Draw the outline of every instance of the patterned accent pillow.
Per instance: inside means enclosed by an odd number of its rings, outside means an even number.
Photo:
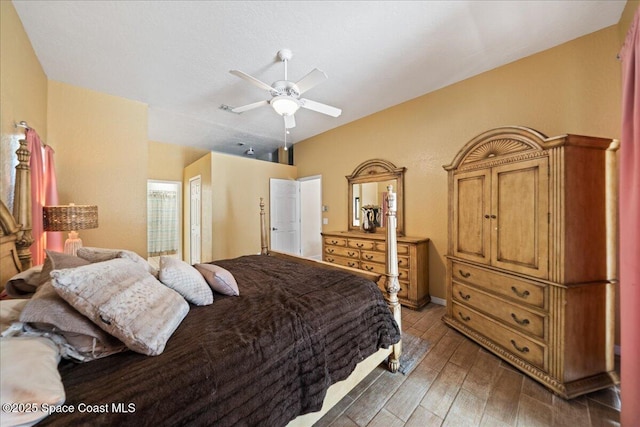
[[[199,306],[213,304],[213,293],[202,275],[193,267],[187,263],[179,259],[166,256],[161,256],[160,261],[159,280],[167,286],[181,294],[187,301]]]
[[[77,310],[89,318],[102,329],[121,340],[131,350],[148,355],[157,355],[163,352],[167,342],[189,311],[189,305],[178,293],[163,285],[154,277],[142,269],[135,263],[127,259],[117,258],[108,261],[96,263],[72,269],[56,270],[51,273],[53,279],[52,284],[58,293]]]
[[[196,264],[195,267],[202,275],[213,290],[224,295],[235,296],[239,296],[239,289],[236,281],[233,275],[227,270],[219,266],[212,264]]]

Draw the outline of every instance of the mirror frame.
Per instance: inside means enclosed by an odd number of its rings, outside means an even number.
[[[395,190],[397,201],[397,234],[404,237],[404,199],[403,195],[404,183],[404,175],[406,168],[402,167],[398,168],[393,163],[380,159],[372,159],[364,162],[357,166],[351,175],[346,176],[348,183],[348,231],[362,231],[360,227],[353,225],[354,210],[353,195],[353,184],[359,184],[371,182],[380,182],[395,179],[397,183]],[[377,227],[375,233],[386,233],[386,226],[382,227]]]

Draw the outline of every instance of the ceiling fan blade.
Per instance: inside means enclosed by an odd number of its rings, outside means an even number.
[[[296,81],[296,86],[298,87],[300,95],[328,78],[326,74],[321,70],[316,68],[313,70],[297,82]]]
[[[337,117],[341,115],[342,111],[341,109],[331,106],[314,101],[302,98],[298,100],[301,102],[301,107],[307,109],[328,115],[333,117]]]
[[[264,101],[261,101],[242,106],[233,108],[230,110],[235,113],[240,113],[260,107],[266,105],[270,103],[266,100],[262,100]]]
[[[284,118],[285,128],[288,129],[296,127],[295,116],[293,115],[285,115]]]
[[[259,80],[254,77],[243,72],[238,70],[230,70],[230,73],[243,79],[251,83],[260,88],[268,91],[272,91],[273,89],[272,87],[265,83]]]

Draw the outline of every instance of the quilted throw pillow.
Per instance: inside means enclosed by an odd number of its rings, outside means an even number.
[[[213,290],[224,295],[235,296],[239,296],[239,289],[236,281],[233,275],[227,270],[219,266],[212,264],[196,264],[195,267],[202,275]]]
[[[159,280],[165,285],[181,294],[187,301],[199,306],[213,304],[213,294],[207,283],[201,274],[193,267],[187,263],[179,259],[166,256],[161,256],[160,261]]]
[[[148,355],[157,355],[162,353],[168,340],[187,314],[190,307],[178,293],[163,285],[153,276],[128,259],[117,258],[72,269],[56,270],[51,273],[53,279],[52,284],[59,294],[76,309],[89,318],[102,329],[121,340],[131,350]]]

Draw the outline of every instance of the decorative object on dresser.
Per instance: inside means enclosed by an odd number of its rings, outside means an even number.
[[[98,207],[94,205],[77,205],[70,203],[69,205],[53,206],[43,206],[43,221],[44,231],[69,231],[68,239],[65,241],[64,252],[71,255],[76,255],[77,250],[82,246],[82,241],[79,237],[77,230],[90,229],[98,228]]]
[[[503,127],[484,132],[465,145],[446,168],[449,178],[449,238],[447,262],[447,313],[443,319],[446,324],[456,329],[563,397],[571,398],[618,383],[613,355],[615,274],[615,160],[617,140],[571,135],[549,138],[531,129],[520,127]]]

